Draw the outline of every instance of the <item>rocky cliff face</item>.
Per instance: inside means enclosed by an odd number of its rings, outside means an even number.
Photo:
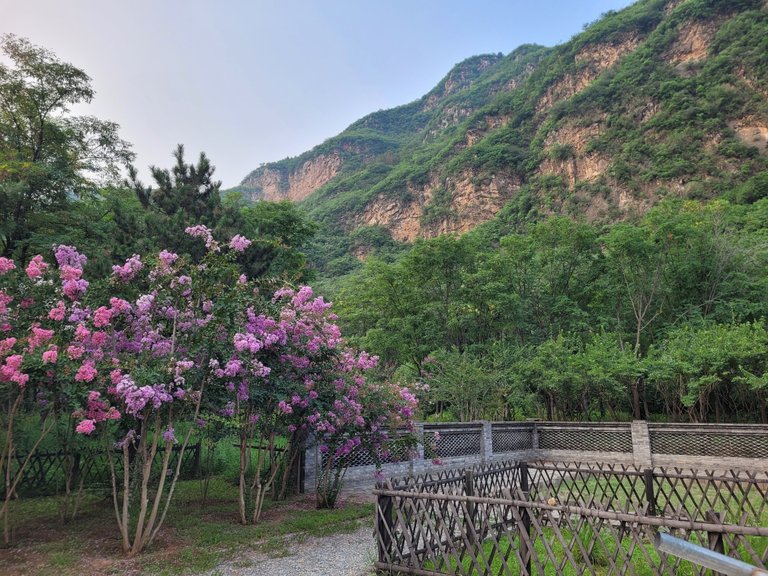
[[[290,200],[296,202],[302,201],[337,175],[342,165],[342,159],[340,153],[334,153],[327,155],[321,154],[304,162],[296,169],[292,171],[277,169],[267,165],[255,171],[241,182],[241,186],[251,190],[254,198],[271,201]]]
[[[463,233],[493,217],[501,208],[520,189],[520,180],[513,175],[498,174],[482,179],[468,170],[458,175],[442,179],[434,175],[428,184],[420,188],[410,187],[408,196],[404,199],[381,195],[368,205],[356,221],[356,225],[378,225],[389,229],[393,238],[399,241],[410,242],[419,237],[426,238],[448,233]],[[440,204],[437,215],[430,217],[429,207],[434,207],[438,200]]]

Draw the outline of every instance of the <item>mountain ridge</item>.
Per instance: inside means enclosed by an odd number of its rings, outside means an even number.
[[[298,157],[263,165],[247,176],[239,188],[249,199],[290,200],[301,202],[310,214],[343,235],[365,227],[379,227],[398,242],[447,233],[461,233],[500,215],[510,219],[534,219],[564,213],[594,221],[622,219],[642,214],[662,198],[670,195],[704,199],[728,195],[743,202],[764,195],[768,134],[768,3],[762,0],[642,0],[620,11],[607,13],[565,43],[550,48],[534,45],[522,45],[507,55],[494,54],[473,56],[456,65],[432,90],[419,99],[399,107],[375,112],[353,123],[348,129]]]

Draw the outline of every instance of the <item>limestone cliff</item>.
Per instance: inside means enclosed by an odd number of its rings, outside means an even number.
[[[292,171],[266,165],[256,170],[243,180],[241,186],[251,191],[252,198],[271,201],[290,200],[296,202],[302,201],[337,175],[342,165],[342,159],[340,153],[332,153],[327,155],[321,154],[305,161]]]

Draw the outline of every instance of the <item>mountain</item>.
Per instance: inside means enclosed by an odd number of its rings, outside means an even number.
[[[735,202],[750,202],[768,194],[768,0],[642,0],[621,11],[607,13],[569,41],[553,48],[525,44],[507,55],[477,55],[455,66],[433,90],[415,102],[367,115],[336,136],[300,156],[266,164],[251,172],[238,187],[249,199],[297,200],[336,236],[373,229],[399,242],[466,230],[495,218],[501,227],[551,214],[568,214],[594,221],[613,221],[641,215],[666,195],[703,199],[725,196]],[[357,246],[362,254],[372,247]]]

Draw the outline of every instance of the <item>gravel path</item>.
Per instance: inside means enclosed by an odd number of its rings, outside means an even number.
[[[299,543],[292,543],[289,535],[286,540],[287,548],[294,551],[293,555],[275,558],[263,553],[245,549],[234,559],[224,562],[209,574],[219,576],[366,576],[374,573],[372,566],[375,556],[375,550],[372,527],[367,524],[351,534],[335,534],[325,537],[309,537]]]

